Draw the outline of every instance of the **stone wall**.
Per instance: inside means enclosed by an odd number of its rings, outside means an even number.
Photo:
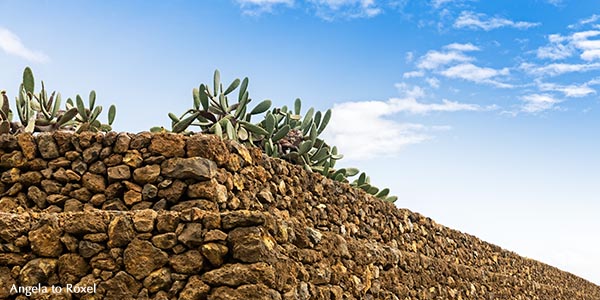
[[[167,134],[105,134],[56,132],[52,134],[0,136],[0,299],[27,299],[25,287],[34,288],[31,299],[516,299],[600,299],[600,287],[571,274],[502,249],[471,236],[445,227],[423,216],[378,200],[345,184],[336,183],[279,160],[264,157],[260,151],[205,135],[186,136]]]

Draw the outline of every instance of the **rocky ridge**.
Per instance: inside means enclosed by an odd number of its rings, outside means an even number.
[[[300,167],[266,157],[257,149],[248,149],[234,142],[225,142],[213,136],[197,135],[107,133],[107,134],[56,132],[51,134],[0,135],[0,298],[28,299],[23,293],[11,291],[10,286],[54,286],[95,287],[95,292],[34,293],[33,299],[600,299],[600,287],[573,275],[533,260],[527,259],[463,233],[445,227],[423,216],[381,201],[353,188],[304,171]]]

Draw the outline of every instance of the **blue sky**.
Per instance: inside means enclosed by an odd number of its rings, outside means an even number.
[[[210,82],[214,68],[220,69],[223,80],[249,76],[252,99],[272,99],[276,105],[291,105],[296,97],[302,98],[305,106],[334,110],[332,122],[325,134],[346,156],[341,165],[358,167],[368,172],[377,186],[388,186],[400,198],[396,205],[422,213],[440,223],[477,236],[525,256],[541,260],[600,284],[600,235],[600,157],[600,8],[595,1],[538,0],[502,1],[436,0],[429,1],[323,0],[141,1],[0,1],[0,87],[14,98],[24,66],[31,66],[37,79],[44,79],[47,88],[60,91],[64,98],[96,90],[99,103],[118,105],[115,130],[137,132],[169,123],[167,112],[180,113],[192,105],[191,90],[201,82]]]

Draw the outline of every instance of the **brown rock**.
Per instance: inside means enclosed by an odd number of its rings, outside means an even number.
[[[134,239],[136,233],[133,226],[133,223],[129,217],[120,215],[122,216],[115,216],[108,226],[108,237],[109,239],[108,246],[112,248],[118,247],[122,247],[126,245]]]
[[[11,272],[9,268],[7,267],[0,267],[0,298],[3,299],[9,299],[9,296],[12,294],[10,290],[12,286],[17,284],[13,278],[11,276]],[[187,298],[190,299],[197,299],[195,298]]]
[[[38,149],[41,155],[45,159],[52,159],[56,158],[60,156],[57,145],[51,133],[40,133],[37,137],[37,143]]]
[[[270,261],[274,256],[274,249],[276,245],[276,242],[263,227],[240,227],[232,230],[228,236],[228,241],[232,246],[233,257],[243,262],[252,263],[262,261]]]
[[[191,248],[200,246],[203,242],[202,233],[202,225],[198,223],[187,223],[184,229],[178,237],[178,240],[182,243]]]
[[[149,209],[135,211],[132,217],[135,229],[139,232],[151,232],[154,227],[154,223],[157,217],[157,212],[153,210]]]
[[[143,286],[148,289],[148,292],[155,293],[161,290],[166,290],[171,285],[172,281],[171,277],[171,273],[168,268],[162,268],[151,273],[145,278],[143,282]]]
[[[204,258],[200,252],[196,250],[190,250],[180,254],[171,256],[169,259],[169,263],[175,272],[185,274],[198,274],[202,269],[204,265]]]
[[[149,149],[151,153],[156,154],[162,155],[166,157],[183,157],[185,154],[185,142],[183,136],[179,134],[169,133],[162,133],[153,135]]]
[[[269,288],[263,284],[253,284],[251,285],[245,285],[241,286],[236,289],[231,288],[226,286],[214,288],[211,292],[207,299],[210,300],[229,300],[244,299],[277,300],[281,300],[282,298],[279,292],[275,290]],[[323,297],[324,298],[314,298],[317,299],[331,299]],[[307,298],[295,298],[298,299],[309,299]]]
[[[145,184],[142,189],[142,198],[145,200],[147,200],[155,198],[158,194],[158,189],[155,185],[151,184]]]
[[[218,183],[214,178],[209,181],[205,181],[190,185],[187,192],[188,197],[193,198],[200,198],[207,199],[213,201],[217,203],[223,203],[227,202],[227,190],[225,186]]]
[[[29,240],[32,250],[36,255],[46,257],[58,257],[61,253],[63,249],[60,239],[63,231],[59,228],[50,224],[46,224],[42,226],[29,232]]]
[[[210,286],[209,286],[202,281],[199,276],[195,275],[189,278],[187,283],[184,288],[179,295],[179,300],[199,300],[206,299],[207,294],[210,290]],[[245,299],[250,299],[249,297]]]
[[[225,241],[227,238],[227,234],[220,230],[216,229],[215,229],[207,232],[204,237],[204,241],[206,242],[221,241]]]
[[[125,165],[119,165],[114,167],[110,167],[107,169],[108,179],[112,181],[124,180],[128,180],[131,176],[131,173],[129,167]]]
[[[87,274],[89,270],[89,266],[86,261],[83,257],[77,254],[73,253],[69,253],[63,255],[59,257],[58,262],[58,272],[60,281],[63,286],[65,286],[68,284],[74,284],[80,281],[81,278]]]
[[[165,212],[158,215],[156,221],[156,225],[158,232],[174,232],[176,229],[179,223],[179,218],[178,214],[171,212]]]
[[[18,144],[22,151],[24,156],[29,160],[31,160],[35,158],[37,153],[37,146],[34,139],[32,134],[30,133],[22,133],[18,135],[17,136],[17,140]]]
[[[141,154],[138,150],[130,150],[128,151],[127,151],[123,158],[123,163],[133,168],[137,168],[141,166],[143,162],[143,158]]]
[[[3,154],[0,157],[0,167],[7,168],[14,168],[12,167],[18,168],[24,166],[27,162],[27,160],[22,153],[23,152],[17,151],[16,150],[9,153]]]
[[[68,233],[75,234],[95,233],[102,232],[106,232],[108,222],[103,215],[96,214],[76,213],[72,213],[63,219],[64,223],[63,226],[63,230]]]
[[[228,248],[224,245],[216,243],[208,243],[201,246],[201,252],[208,260],[213,266],[218,267],[223,264],[225,255],[228,253]]]
[[[106,185],[104,177],[96,174],[94,174],[87,172],[82,177],[82,185],[89,190],[94,193],[103,193],[106,188]]]
[[[217,165],[211,160],[199,157],[193,157],[191,158],[174,158],[164,161],[161,165],[161,174],[168,177],[179,179],[209,180],[215,176],[217,171]]]
[[[148,165],[134,170],[133,177],[134,181],[137,183],[141,184],[152,183],[156,182],[160,174],[161,169],[159,165]]]
[[[116,153],[125,153],[129,148],[130,143],[131,139],[127,133],[119,133],[115,141],[115,143],[113,147],[113,152]]]
[[[43,258],[35,258],[37,259],[30,260],[21,270],[19,274],[19,281],[21,285],[26,286],[31,286],[39,284],[37,283],[47,284],[50,278],[55,275],[57,263],[57,259]]]
[[[28,214],[20,214],[18,215],[6,215],[0,218],[0,238],[9,243],[13,241],[18,237],[24,234],[30,230],[31,222]]]
[[[133,190],[128,190],[130,191],[125,192],[123,200],[125,204],[130,206],[134,204],[142,201],[142,194]]]
[[[167,188],[161,189],[158,192],[158,196],[159,198],[163,198],[170,202],[178,202],[182,197],[184,193],[187,186],[184,182],[177,180],[176,180],[170,184]]]
[[[153,271],[163,266],[168,260],[166,253],[155,247],[149,241],[143,241],[138,239],[134,239],[125,250],[123,256],[123,260],[127,272],[132,275],[138,280],[143,278],[148,275]]]
[[[191,208],[198,208],[202,210],[213,211],[218,211],[218,207],[216,203],[208,200],[204,200],[200,199],[201,200],[193,200],[183,201],[177,204],[172,206],[171,209],[173,211],[182,211],[187,210]]]
[[[229,229],[237,227],[247,227],[261,225],[265,223],[265,217],[263,213],[258,211],[238,210],[240,211],[236,211],[223,213],[221,217],[223,229]]]
[[[168,233],[161,234],[154,236],[151,240],[153,245],[161,249],[169,249],[173,247],[177,244],[177,236],[174,232],[170,232]]]
[[[105,282],[100,283],[99,287],[107,291],[106,294],[105,299],[135,299],[137,295],[142,287],[142,284],[137,281],[130,275],[123,271],[120,271],[112,278]]]
[[[38,208],[42,208],[42,209],[46,207],[46,202],[47,194],[40,189],[36,186],[31,186],[28,188],[27,197],[30,199],[35,203]]]
[[[235,287],[248,284],[256,284],[261,283],[266,284],[269,286],[273,286],[275,282],[275,271],[273,267],[263,262],[252,264],[224,264],[221,268],[212,270],[205,273],[201,276],[202,281],[212,286],[226,286]]]
[[[84,240],[83,240],[79,242],[78,247],[78,252],[82,257],[86,258],[90,258],[94,256],[104,250],[106,248],[101,244],[92,242]]]
[[[195,134],[187,139],[186,145],[188,157],[195,157],[197,156],[207,158],[217,163],[218,167],[224,165],[227,161],[230,153],[222,139],[212,135],[199,134]]]
[[[43,178],[42,174],[40,172],[36,171],[31,171],[22,174],[19,179],[19,182],[26,186],[36,185],[40,183]]]
[[[102,145],[98,143],[94,143],[93,145],[83,151],[82,156],[83,161],[88,164],[92,163],[98,160],[100,156],[100,154],[102,150]]]

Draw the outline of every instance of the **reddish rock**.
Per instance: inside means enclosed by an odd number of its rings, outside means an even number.
[[[179,134],[167,133],[162,133],[153,135],[149,149],[151,153],[165,156],[166,157],[183,157],[185,154],[185,142],[183,136]]]
[[[198,156],[202,157],[207,158],[215,162],[218,166],[222,166],[228,161],[229,157],[229,152],[225,144],[222,139],[216,136],[203,134],[195,134],[187,139],[186,143],[187,157],[194,157]]]

